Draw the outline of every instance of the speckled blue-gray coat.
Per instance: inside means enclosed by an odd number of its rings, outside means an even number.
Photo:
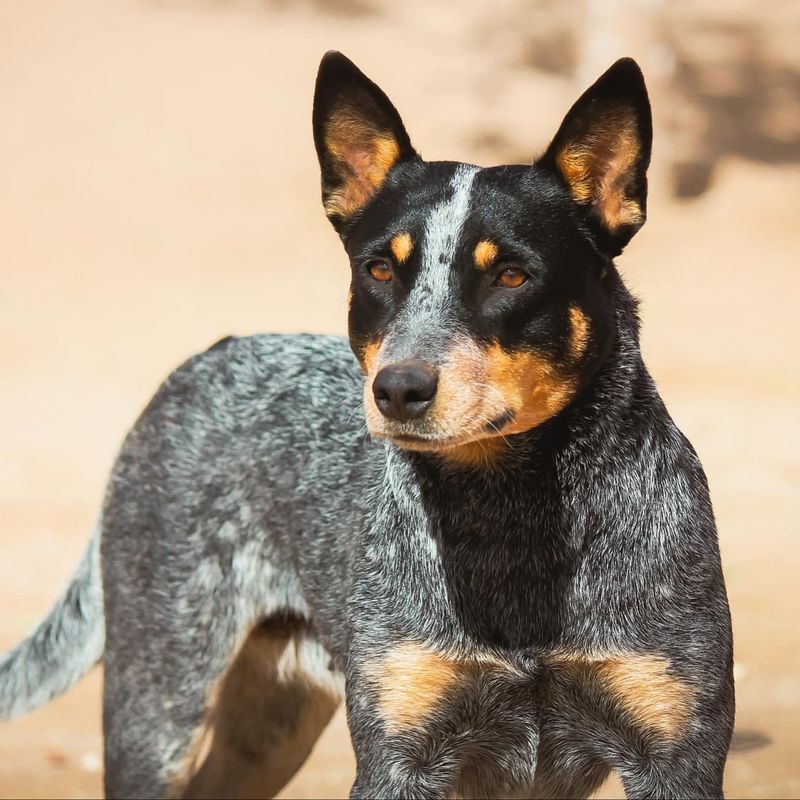
[[[315,95],[314,128],[326,212],[341,237],[353,267],[348,338],[268,335],[224,339],[171,374],[132,429],[113,469],[97,530],[65,595],[31,636],[0,660],[0,716],[15,716],[51,699],[104,659],[105,788],[111,797],[259,797],[277,793],[302,763],[343,697],[358,765],[353,797],[584,797],[615,769],[630,797],[719,797],[734,711],[730,621],[707,485],[699,460],[665,409],[640,355],[636,307],[612,261],[643,223],[652,126],[642,75],[631,60],[618,61],[570,110],[548,151],[532,165],[489,168],[420,159],[387,96],[342,56],[332,52],[322,62]]]

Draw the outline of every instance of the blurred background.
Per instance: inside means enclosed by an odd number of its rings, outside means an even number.
[[[26,634],[61,591],[87,541],[117,446],[161,379],[182,360],[226,334],[276,330],[344,333],[348,269],[337,239],[322,214],[310,125],[312,88],[319,57],[329,47],[344,50],[391,95],[423,156],[488,163],[527,162],[543,150],[570,104],[618,55],[637,57],[650,84],[656,127],[648,223],[618,263],[643,304],[645,356],[673,415],[703,458],[714,499],[736,636],[737,730],[726,779],[729,797],[793,798],[800,795],[800,602],[799,404],[800,282],[800,4],[794,0],[535,1],[411,0],[1,0],[0,19],[0,650]],[[100,669],[66,696],[24,719],[0,725],[0,797],[95,797],[101,792]],[[346,796],[354,770],[345,725],[340,713],[285,797]],[[603,798],[621,795],[615,780],[602,789]]]

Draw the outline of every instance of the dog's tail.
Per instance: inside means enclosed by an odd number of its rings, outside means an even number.
[[[45,703],[68,689],[100,659],[103,653],[105,633],[99,552],[100,530],[99,524],[66,590],[37,628],[15,648],[0,656],[0,718],[12,718],[25,713]]]

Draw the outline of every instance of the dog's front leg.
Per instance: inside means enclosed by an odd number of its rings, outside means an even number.
[[[453,796],[461,762],[457,738],[441,716],[443,709],[431,713],[431,698],[413,692],[413,674],[398,675],[378,659],[363,669],[353,669],[348,673],[346,690],[348,721],[357,763],[356,779],[351,791],[351,798],[447,798]]]

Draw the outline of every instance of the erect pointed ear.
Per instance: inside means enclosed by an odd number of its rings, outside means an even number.
[[[346,222],[366,205],[379,188],[394,165],[404,159],[417,157],[397,111],[382,90],[365,76],[354,64],[341,53],[330,51],[322,58],[316,84],[313,112],[313,132],[321,170],[323,201],[326,213],[336,229],[340,231]]]
[[[613,256],[619,253],[645,221],[647,188],[646,172],[650,159],[652,136],[652,122],[649,102],[643,76],[636,62],[628,57],[617,61],[581,96],[568,113],[541,162],[550,165],[565,181],[573,199],[591,210],[589,217],[597,231],[600,244]]]

